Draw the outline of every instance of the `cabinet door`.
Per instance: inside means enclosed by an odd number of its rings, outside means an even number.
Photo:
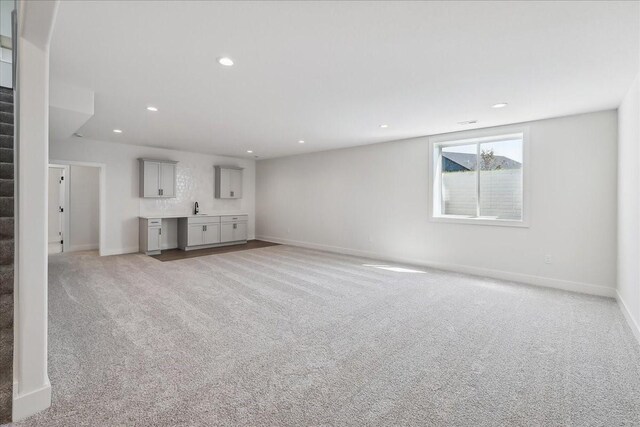
[[[220,198],[231,198],[231,177],[229,169],[220,169]]]
[[[211,244],[220,243],[220,233],[219,224],[215,224],[211,223],[205,225],[204,237],[204,244]]]
[[[149,227],[147,235],[147,251],[156,251],[161,249],[161,227]]]
[[[162,193],[162,197],[175,197],[175,179],[176,165],[171,163],[160,163],[160,188]]]
[[[160,197],[160,163],[144,161],[143,164],[143,181],[144,187],[143,189],[144,197]]]
[[[230,181],[230,198],[242,198],[242,170],[229,169]]]
[[[234,230],[234,240],[239,241],[248,239],[247,238],[247,223],[236,223],[235,226],[236,226]]]
[[[195,225],[188,225],[188,235],[187,246],[193,246],[200,245],[204,244],[204,225],[200,224]]]
[[[220,242],[229,242],[234,241],[234,223],[222,223],[220,226]]]

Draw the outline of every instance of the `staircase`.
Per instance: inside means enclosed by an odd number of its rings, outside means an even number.
[[[13,373],[13,344],[14,262],[14,133],[13,90],[0,87],[0,424],[11,422]]]

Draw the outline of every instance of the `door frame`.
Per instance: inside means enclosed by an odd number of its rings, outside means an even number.
[[[62,225],[62,253],[66,253],[68,249],[69,239],[68,240],[69,228],[69,183],[70,169],[69,165],[67,165],[56,163],[49,163],[48,167],[48,171],[52,168],[61,169],[63,170],[64,184],[64,191],[63,210],[62,214],[63,218]],[[49,235],[47,230],[47,241],[48,243]]]
[[[53,164],[62,165],[67,167],[74,166],[82,166],[99,168],[99,210],[98,208],[99,216],[99,255],[102,256],[108,255],[106,248],[106,168],[106,164],[102,163],[89,162],[65,160],[49,160]]]

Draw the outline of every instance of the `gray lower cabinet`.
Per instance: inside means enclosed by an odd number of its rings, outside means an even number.
[[[237,222],[239,223],[225,223],[221,224],[221,242],[230,242],[247,240],[247,223]]]
[[[220,237],[220,224],[206,224],[204,232],[204,245],[219,243],[221,242]]]
[[[248,217],[245,215],[241,215],[233,216],[230,215],[226,216],[221,216],[220,237],[221,243],[230,242],[247,241],[247,223]]]
[[[188,225],[187,240],[186,246],[212,245],[213,244],[220,243],[220,223],[207,223],[205,224],[194,224]]]
[[[248,215],[221,215],[213,216],[201,215],[203,216],[171,217],[178,220],[178,227],[177,231],[178,247],[183,250],[190,250],[244,243],[247,241],[247,229]],[[150,255],[160,254],[162,247],[162,218],[140,218],[139,240],[140,252]],[[165,240],[165,248],[172,243]]]
[[[197,224],[188,226],[187,241],[187,246],[191,246],[202,245],[204,244],[204,229],[205,225]]]
[[[148,242],[147,249],[149,251],[161,251],[161,241],[162,227],[149,227],[148,230],[149,231],[147,241]]]
[[[220,234],[220,216],[203,216],[197,217],[180,218],[178,222],[178,248],[186,250],[217,246],[221,243]]]
[[[150,255],[159,254],[162,246],[162,223],[161,219],[151,219],[141,218],[139,224],[140,229],[139,236],[139,240],[140,252]]]

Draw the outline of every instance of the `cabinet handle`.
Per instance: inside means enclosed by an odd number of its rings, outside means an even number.
[[[157,229],[159,230],[159,235],[163,234],[162,233],[162,229],[161,228]]]
[[[160,195],[163,195],[163,189],[158,190],[160,191]]]
[[[230,196],[233,197],[234,195],[234,191],[230,191]]]
[[[237,229],[237,224],[233,224],[233,229]]]

